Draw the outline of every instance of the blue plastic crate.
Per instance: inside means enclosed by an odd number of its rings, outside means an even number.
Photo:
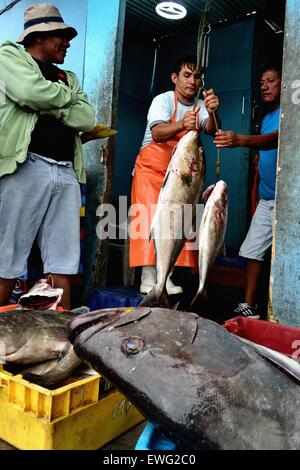
[[[117,287],[114,288],[93,289],[91,295],[89,306],[91,310],[96,310],[105,308],[124,307],[137,307],[143,298],[142,294],[134,288],[130,287]]]
[[[244,268],[246,265],[246,259],[238,255],[239,251],[239,250],[235,248],[226,246],[226,256],[218,256],[215,261],[215,265],[218,266],[228,267],[233,268]]]
[[[163,450],[176,450],[177,447],[175,443],[166,437],[162,432],[160,426],[152,423],[148,422],[135,447],[135,450],[158,450],[156,451]]]

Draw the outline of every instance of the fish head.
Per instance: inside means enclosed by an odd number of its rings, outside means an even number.
[[[217,200],[218,200],[221,206],[221,207],[226,208],[228,204],[228,192],[227,185],[223,180],[219,180],[221,181],[218,181],[214,189],[214,195],[216,199]]]
[[[63,313],[54,311],[17,310],[13,311],[5,312],[0,315],[0,363],[5,363],[32,364],[58,357],[65,349],[67,345],[66,331],[68,322],[75,316],[72,312],[67,312]]]
[[[222,180],[217,182],[215,186],[211,186],[204,192],[203,196],[206,200],[205,209],[205,214],[211,213],[210,219],[213,224],[210,228],[210,230],[218,230],[214,233],[219,233],[219,229],[220,230],[225,233],[227,223],[228,215],[228,197],[227,184]],[[205,223],[206,217],[203,217],[203,224]]]
[[[221,326],[191,313],[165,309],[129,308],[91,312],[71,321],[69,328],[69,337],[79,358],[88,362],[122,392],[141,412],[147,419],[160,425],[164,432],[194,448],[217,449],[287,449],[287,434],[292,424],[294,441],[299,449],[298,386],[278,375],[278,370],[259,357],[255,351]],[[282,406],[282,395],[288,396],[287,406]],[[261,444],[266,435],[265,443]]]
[[[203,411],[211,407],[205,405],[203,397],[211,397],[211,391],[219,377],[236,377],[243,368],[248,359],[236,343],[235,338],[223,328],[190,312],[183,312],[160,308],[134,308],[126,314],[126,309],[117,309],[109,311],[90,313],[72,321],[69,326],[69,338],[73,343],[75,353],[82,360],[88,363],[126,396],[142,413],[148,419],[168,427],[171,421],[178,423],[171,427],[185,434],[186,427],[188,439],[194,431],[194,424]],[[230,359],[224,364],[223,360],[228,354]]]
[[[79,336],[81,341],[85,341],[96,334],[98,332],[110,326],[113,326],[117,323],[124,323],[137,321],[141,318],[149,313],[149,309],[141,308],[133,308],[130,307],[126,308],[111,308],[94,311],[78,316],[70,321],[67,329],[67,333],[72,344]]]
[[[71,321],[68,328],[69,340],[73,343],[75,352],[79,358],[89,363],[116,386],[123,380],[128,380],[135,368],[144,361],[150,368],[164,362],[164,358],[171,356],[176,357],[186,344],[191,344],[197,331],[197,315],[190,313],[183,315],[171,310],[159,308],[126,308],[121,309],[108,309],[83,315]]]
[[[219,180],[216,184],[211,186],[204,192],[203,196],[206,200],[207,201],[207,205],[212,206],[218,207],[221,210],[225,210],[228,204],[228,194],[227,185],[223,180]]]

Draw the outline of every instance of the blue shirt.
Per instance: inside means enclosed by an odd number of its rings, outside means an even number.
[[[273,149],[271,150],[263,150],[259,151],[259,163],[258,167],[259,175],[259,198],[266,200],[271,200],[275,199],[276,172],[277,166],[277,149]],[[279,130],[280,107],[275,110],[264,117],[262,124],[261,134],[269,134]]]

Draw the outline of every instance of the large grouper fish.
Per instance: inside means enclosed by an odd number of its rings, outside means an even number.
[[[59,312],[52,310],[15,310],[0,314],[0,363],[28,366],[34,364],[34,366],[22,371],[23,378],[42,386],[47,387],[53,386],[69,376],[74,369],[82,363],[74,352],[72,344],[68,341],[67,334],[67,323],[79,314],[75,312]]]
[[[300,449],[300,387],[297,380],[264,358],[251,346],[243,342],[220,325],[191,313],[159,308],[105,309],[83,315],[71,321],[69,325],[69,339],[73,343],[76,354],[103,375],[117,388],[151,421],[160,425],[164,433],[184,447],[199,449]]]
[[[159,196],[151,227],[151,237],[154,241],[156,257],[157,281],[155,286],[141,302],[139,306],[150,306],[160,303],[165,306],[169,306],[166,290],[166,281],[191,230],[196,216],[196,206],[202,194],[205,174],[205,161],[203,151],[203,147],[199,146],[199,136],[197,131],[191,130],[181,138],[176,147],[166,173]],[[188,206],[191,211],[186,211]]]

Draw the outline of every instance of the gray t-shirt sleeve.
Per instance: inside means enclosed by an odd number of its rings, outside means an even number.
[[[155,97],[153,100],[149,110],[147,119],[150,130],[155,124],[160,123],[168,123],[172,117],[174,113],[174,98],[172,101],[170,98],[170,93],[164,93]]]
[[[147,124],[145,133],[141,148],[143,148],[147,145],[153,141],[151,129],[154,125],[161,123],[168,123],[172,117],[174,113],[174,92],[166,92],[155,97],[152,102],[148,112],[147,120]]]

